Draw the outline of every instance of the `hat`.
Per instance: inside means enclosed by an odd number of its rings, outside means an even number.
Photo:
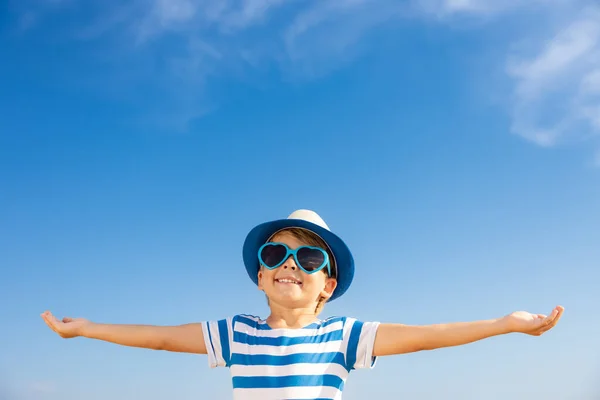
[[[259,269],[258,250],[272,235],[281,230],[287,228],[303,228],[311,231],[321,237],[328,245],[333,255],[337,271],[337,286],[329,300],[329,302],[339,297],[345,293],[349,287],[353,279],[354,273],[354,259],[348,247],[342,239],[331,231],[322,218],[314,211],[301,209],[295,211],[285,219],[280,219],[263,223],[256,226],[248,233],[243,246],[243,260],[248,274],[254,283],[258,285],[258,273]]]

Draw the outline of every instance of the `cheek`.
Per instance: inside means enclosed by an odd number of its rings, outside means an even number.
[[[312,288],[317,288],[320,290],[325,286],[326,282],[326,277],[323,275],[322,277],[319,272],[317,274],[305,276],[304,282],[306,286],[310,286]]]
[[[274,276],[273,275],[273,271],[272,271],[265,269],[261,269],[260,271],[259,269],[258,276],[259,284],[270,280],[272,281]]]

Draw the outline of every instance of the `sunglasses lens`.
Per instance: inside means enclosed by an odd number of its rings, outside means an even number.
[[[303,268],[308,271],[313,271],[322,266],[325,260],[325,255],[323,251],[317,249],[305,248],[300,248],[297,254],[298,259],[302,267]]]
[[[280,263],[284,258],[287,253],[287,249],[283,245],[275,244],[266,246],[262,249],[261,256],[263,262],[266,267],[273,267]]]

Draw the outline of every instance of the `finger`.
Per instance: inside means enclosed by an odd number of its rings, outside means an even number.
[[[48,326],[52,329],[57,333],[60,333],[60,327],[61,321],[60,321],[55,317],[51,314],[44,316],[44,319]]]
[[[57,326],[56,327],[55,321],[58,322],[54,317],[49,311],[45,311],[45,312],[41,314],[41,316],[44,321],[49,328],[53,331],[58,334],[60,334],[60,333]]]
[[[57,326],[59,325],[61,321],[57,319],[54,315],[49,315],[47,318],[48,320],[52,322],[53,325]]]
[[[54,321],[51,316],[45,315],[43,318],[46,323],[50,326],[54,328]]]
[[[57,329],[54,326],[51,322],[46,319],[44,319],[44,320],[48,327],[54,331],[54,332],[58,333]]]
[[[539,329],[539,333],[541,334],[553,328],[558,322],[564,310],[565,309],[559,306],[560,307],[555,308],[552,313],[544,322],[543,326]]]
[[[549,327],[554,327],[558,322],[563,314],[564,308],[560,307],[555,308],[554,312],[552,313],[554,314],[552,319],[549,325]]]
[[[548,325],[541,328],[537,331],[539,335],[540,335],[554,328],[555,324],[550,324],[552,325]]]
[[[62,321],[64,323],[68,323],[73,321],[73,319],[69,317],[64,317]]]
[[[43,313],[42,315],[41,313],[41,317],[47,324],[48,320],[48,315],[47,313]]]
[[[538,331],[538,334],[541,335],[545,333],[553,328],[553,326],[547,326],[549,327],[542,328],[542,329]]]
[[[48,311],[46,311],[46,312],[42,314],[42,318],[43,318],[47,320],[54,318],[53,314]]]
[[[59,319],[51,313],[50,314],[49,312],[48,317],[54,324],[59,324],[63,321]]]
[[[544,319],[543,324],[544,326],[549,325],[551,325],[556,318],[558,314],[558,310],[556,308],[551,312],[552,313],[545,318]]]

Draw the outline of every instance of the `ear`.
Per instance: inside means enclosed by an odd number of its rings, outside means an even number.
[[[323,289],[321,292],[321,296],[324,298],[329,299],[332,295],[334,291],[337,286],[337,280],[334,278],[327,278]]]
[[[258,289],[262,291],[264,289],[262,284],[263,274],[262,267],[261,267],[258,272]]]

